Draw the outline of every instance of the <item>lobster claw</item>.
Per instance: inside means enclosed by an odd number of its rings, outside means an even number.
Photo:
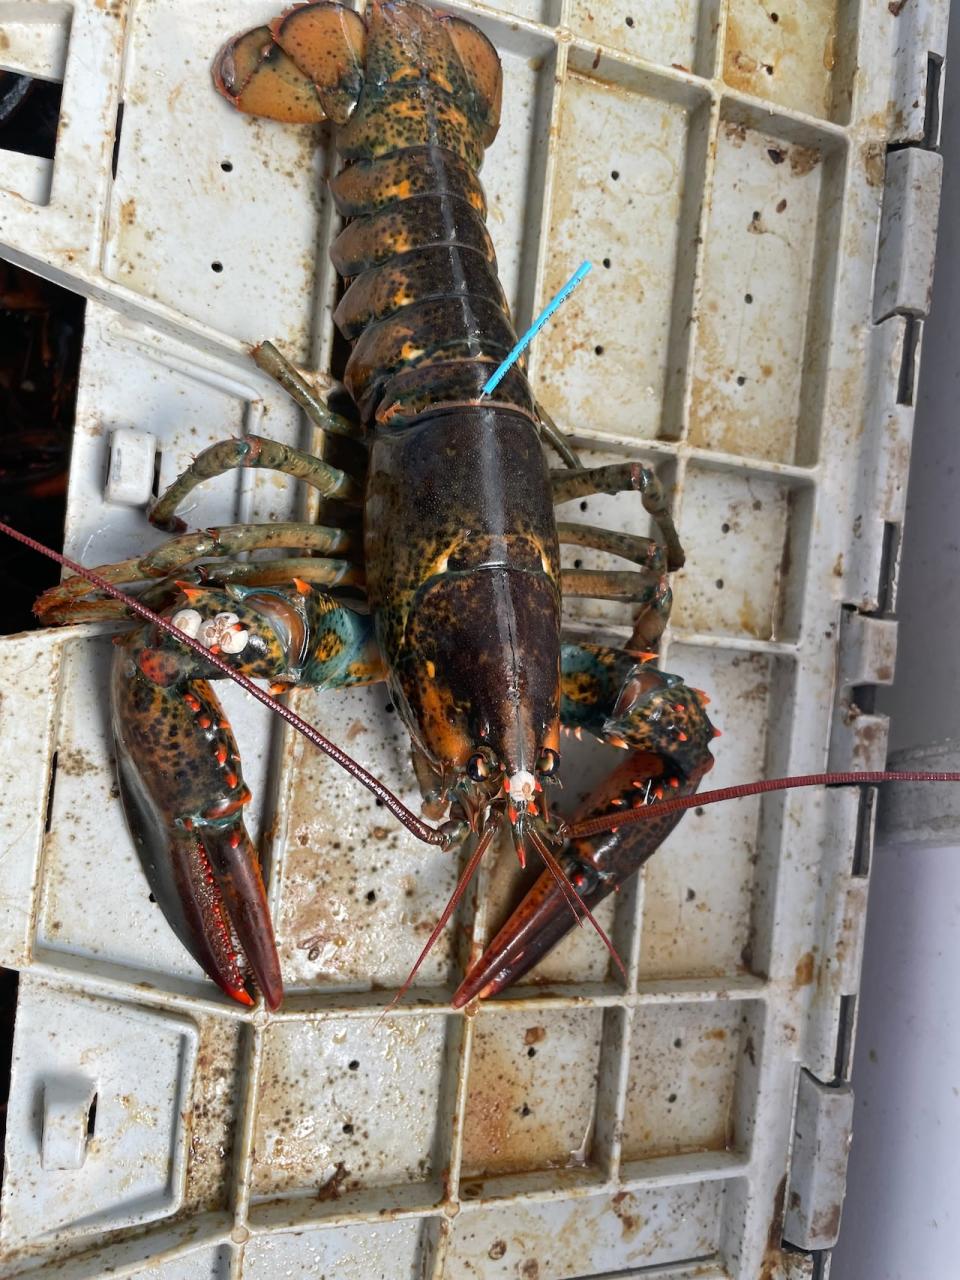
[[[121,797],[127,821],[154,895],[172,928],[200,966],[232,998],[249,1006],[254,1002],[246,986],[249,973],[270,1008],[279,1007],[283,993],[279,963],[258,855],[242,821],[242,808],[251,796],[240,775],[240,764],[232,731],[209,684],[201,679],[164,681],[164,657],[137,640],[118,651],[114,661],[112,687],[113,722]]]
[[[453,1007],[460,1009],[474,999],[482,999],[498,994],[533,968],[566,934],[573,926],[570,904],[551,875],[545,871],[539,878],[476,963],[470,969],[452,998]],[[594,901],[600,901],[602,896],[588,902],[581,892],[581,897],[592,908]],[[565,860],[561,859],[561,866],[569,873]]]
[[[461,1008],[471,1001],[496,995],[529,972],[576,924],[569,899],[551,872],[544,871],[460,984],[452,999],[453,1008]],[[592,836],[570,840],[557,861],[583,905],[592,910],[639,869],[657,850],[683,815],[677,810],[642,823],[627,825]],[[634,752],[600,784],[575,815],[573,823],[611,811],[611,805],[624,805],[624,797],[637,797],[637,787],[662,775],[662,760],[645,752]],[[687,775],[678,778],[670,793],[672,798],[694,793],[713,762],[709,754]]]

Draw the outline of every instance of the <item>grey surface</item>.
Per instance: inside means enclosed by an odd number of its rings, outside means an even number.
[[[960,786],[925,783],[906,783],[884,788],[881,794],[878,814],[877,839],[881,845],[907,845],[913,848],[960,844]],[[926,747],[910,748],[891,754],[889,768],[898,771],[960,772],[960,738]]]
[[[914,793],[909,800],[891,797],[886,840],[882,823],[873,860],[856,1055],[853,1074],[856,1107],[843,1223],[830,1274],[832,1280],[940,1280],[960,1273],[956,1247],[960,1129],[960,1021],[957,1017],[956,976],[960,950],[960,847],[921,848],[906,829],[905,806],[918,804]],[[925,327],[899,593],[899,653],[895,684],[878,695],[878,705],[892,716],[890,743],[902,763],[903,751],[960,737],[960,573],[960,422],[960,222],[960,23],[955,12],[948,45],[942,137],[944,158],[943,195],[932,313]],[[930,817],[918,816],[918,836]],[[950,806],[943,796],[929,805]]]
[[[955,73],[960,56],[960,23],[955,12],[951,26],[945,84],[942,147],[945,158],[933,307],[925,326],[898,597],[899,645],[896,676],[892,689],[878,693],[878,707],[891,716],[890,751],[925,745],[958,736],[960,689],[960,571],[960,342],[960,84]]]

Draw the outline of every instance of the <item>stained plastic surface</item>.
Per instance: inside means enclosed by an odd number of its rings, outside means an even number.
[[[846,788],[691,811],[641,877],[598,913],[629,969],[625,986],[594,937],[579,929],[521,985],[466,1019],[448,1003],[467,960],[500,923],[517,886],[510,852],[490,861],[398,1011],[378,1023],[457,879],[454,859],[418,844],[332,764],[293,739],[234,688],[223,691],[254,794],[251,824],[265,853],[288,1000],[278,1015],[229,1005],[182,951],[151,899],[120,813],[104,702],[111,629],[88,626],[3,640],[0,650],[1,961],[22,971],[0,1226],[0,1272],[75,1277],[539,1277],[807,1277],[814,1260],[780,1248],[799,1069],[827,1084],[847,1076],[872,831],[872,794]],[[708,693],[720,738],[712,784],[883,761],[886,726],[859,691],[892,677],[892,635],[858,612],[889,605],[909,446],[923,288],[908,263],[927,263],[924,247],[880,231],[897,213],[884,176],[889,142],[931,147],[947,6],[847,0],[683,0],[634,6],[511,0],[461,6],[494,40],[505,64],[504,123],[482,171],[502,279],[521,328],[587,256],[595,269],[531,350],[531,375],[542,402],[594,461],[639,456],[662,474],[687,553],[661,663]],[[327,386],[335,279],[325,254],[336,220],[319,179],[333,161],[326,134],[238,117],[212,91],[208,67],[226,36],[271,14],[260,0],[19,3],[0,7],[0,64],[64,81],[62,115],[53,162],[0,152],[0,241],[6,254],[89,295],[65,548],[91,565],[131,556],[161,540],[143,519],[144,484],[161,487],[212,440],[251,431],[314,447],[290,402],[251,365],[246,344],[269,337]],[[297,697],[297,708],[415,806],[418,795],[402,731],[383,689]],[[293,518],[306,501],[288,480],[253,472],[204,486],[184,514],[192,525]],[[623,496],[571,504],[559,517],[647,532],[638,504]],[[627,610],[576,599],[567,614],[577,635],[626,636]],[[614,753],[570,745],[563,803],[571,805]],[[894,286],[878,318],[875,279]]]

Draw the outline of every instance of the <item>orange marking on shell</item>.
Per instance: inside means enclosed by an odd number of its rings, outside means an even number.
[[[239,830],[235,830],[231,833],[229,841],[231,848],[235,849],[238,848],[241,842],[241,834]]]
[[[688,736],[684,731],[679,731],[677,735],[679,741],[684,742],[688,740]]]
[[[219,744],[216,749],[215,754],[218,763],[222,766],[226,763],[228,756],[227,750],[225,744]]]
[[[293,583],[299,594],[304,595],[310,595],[312,588],[308,583],[302,579],[294,576]]]
[[[673,788],[679,788],[679,780],[675,777],[671,777],[669,780],[669,785]]]
[[[625,800],[619,797],[614,797],[611,802],[615,806],[620,807],[625,805]]]
[[[207,729],[211,727],[211,718],[207,715],[199,715],[197,723],[203,729]]]
[[[184,696],[184,701],[188,708],[195,712],[200,710],[201,704],[198,698],[191,693],[186,693]]]
[[[201,598],[204,593],[202,589],[190,586],[182,582],[177,582],[176,584],[189,603],[193,603]]]
[[[226,774],[225,780],[228,786],[232,789],[237,785],[238,779],[237,774],[231,771]]]
[[[510,781],[508,777],[505,777],[503,781],[503,791],[509,794],[510,790]]]
[[[455,718],[450,714],[454,710],[450,691],[443,682],[423,682],[421,688],[421,702],[423,717],[421,727],[434,757],[459,765],[464,764],[473,751],[473,746]]]
[[[516,823],[518,815],[516,808],[511,804],[508,808],[508,815],[511,823]]]

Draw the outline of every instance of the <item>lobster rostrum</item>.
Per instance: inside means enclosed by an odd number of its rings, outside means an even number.
[[[585,470],[536,403],[522,366],[513,366],[489,398],[481,389],[517,340],[488,232],[477,170],[498,129],[502,76],[497,52],[477,27],[407,0],[373,0],[365,19],[333,3],[306,3],[227,43],[214,66],[215,85],[237,109],[291,123],[331,121],[344,166],[329,188],[346,225],[330,252],[346,286],[334,320],[353,345],[343,378],[360,416],[356,426],[319,403],[273,351],[273,369],[325,430],[354,436],[366,448],[366,475],[358,479],[300,450],[252,436],[207,448],[153,506],[151,520],[180,535],[149,556],[99,570],[110,584],[149,582],[140,598],[240,674],[269,681],[276,691],[296,686],[336,688],[385,680],[410,737],[427,815],[446,824],[447,842],[476,839],[471,871],[498,830],[509,829],[521,864],[534,850],[548,868],[454,995],[455,1006],[498,991],[530,969],[587,912],[641,866],[679,820],[679,813],[567,841],[547,804],[547,787],[559,777],[561,726],[627,749],[621,763],[580,807],[578,821],[694,792],[712,763],[705,697],[650,663],[672,603],[668,577],[684,556],[656,475],[636,462]],[[249,1004],[251,979],[272,1008],[283,998],[280,970],[257,854],[243,822],[248,795],[234,738],[210,683],[223,671],[159,627],[142,624],[119,643],[113,671],[113,720],[123,804],[155,895],[184,944],[226,993]],[[226,527],[188,534],[174,511],[194,485],[234,467],[267,467],[301,478],[325,496],[363,507],[362,547],[347,529],[298,524]],[[565,594],[627,600],[638,606],[632,639],[624,649],[561,642],[561,605]],[[554,506],[577,497],[637,492],[661,535],[656,540],[556,521]],[[73,577],[38,601],[39,616],[54,623],[114,615],[124,608]],[[591,547],[635,562],[633,571],[561,570],[561,542]],[[342,586],[366,591],[366,609],[356,609],[333,593]],[[543,441],[560,451],[566,466],[549,470]],[[283,551],[281,558],[236,560],[240,552]]]

